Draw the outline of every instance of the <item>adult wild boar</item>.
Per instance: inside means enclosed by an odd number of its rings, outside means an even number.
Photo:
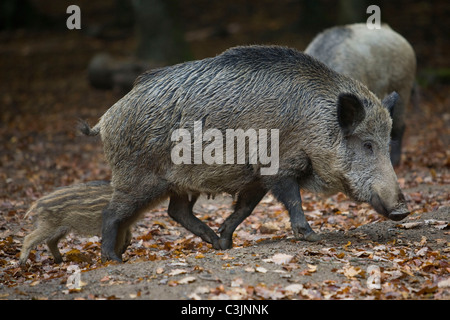
[[[412,89],[414,84],[416,69],[416,57],[413,49],[406,39],[385,24],[379,29],[368,29],[367,25],[362,23],[331,28],[324,31],[315,37],[305,50],[306,53],[316,58],[337,72],[342,73],[362,82],[381,99],[385,98],[391,92],[395,91],[400,95],[392,114],[393,124],[391,135],[392,141],[390,156],[394,166],[400,165],[402,141],[405,126],[405,109],[409,102]]]
[[[217,249],[231,248],[233,231],[252,211],[269,190],[288,210],[294,234],[307,240],[318,240],[317,236],[306,221],[301,205],[300,188],[332,195],[340,190],[356,201],[370,202],[378,213],[397,221],[408,215],[406,204],[397,182],[397,178],[389,159],[389,135],[392,123],[389,113],[398,95],[394,92],[382,102],[362,84],[332,70],[313,58],[293,49],[275,46],[244,46],[230,49],[215,57],[176,65],[147,72],[137,79],[133,89],[109,109],[92,129],[85,123],[80,130],[87,135],[101,135],[106,158],[112,169],[113,197],[103,212],[102,245],[102,258],[122,261],[114,249],[117,237],[148,207],[165,198],[170,197],[168,212],[170,216]],[[262,163],[252,164],[248,161],[244,164],[173,164],[170,152],[179,141],[172,141],[173,132],[182,128],[193,133],[199,120],[204,130],[213,129],[223,132],[230,129],[278,129],[278,141],[271,141],[271,151],[278,151],[277,172],[269,175],[261,174]],[[219,230],[220,237],[208,226],[193,215],[191,207],[200,193],[214,194],[224,192],[238,195],[234,213],[229,216]]]

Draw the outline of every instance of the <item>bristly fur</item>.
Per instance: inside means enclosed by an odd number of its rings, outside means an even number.
[[[86,183],[73,185],[56,189],[51,193],[42,197],[32,204],[25,216],[27,219],[31,214],[36,221],[36,229],[31,233],[25,237],[20,257],[20,264],[24,264],[28,257],[30,251],[39,243],[46,242],[57,263],[62,261],[61,255],[57,246],[59,240],[71,231],[84,235],[101,235],[102,215],[102,210],[109,202],[112,196],[112,187],[108,181],[94,181]],[[120,250],[125,250],[131,239],[131,234],[129,229],[123,240],[121,240]]]
[[[227,193],[238,194],[238,216],[244,217],[267,191],[274,190],[285,205],[300,204],[299,192],[291,192],[299,188],[331,194],[341,191],[359,201],[370,202],[375,189],[383,194],[398,195],[399,187],[387,153],[392,122],[388,111],[381,101],[362,84],[332,70],[317,60],[294,49],[276,46],[245,46],[232,48],[215,57],[180,64],[147,72],[138,78],[133,89],[104,113],[100,120],[92,130],[83,129],[89,134],[100,132],[106,158],[112,169],[113,198],[104,212],[102,253],[117,260],[112,251],[116,230],[124,227],[136,219],[137,213],[165,198],[170,196],[169,215],[217,248],[228,248],[228,239],[218,239],[215,233],[192,215],[192,203],[188,195]],[[224,133],[226,129],[279,129],[279,169],[276,175],[260,176],[260,164],[192,165],[185,164],[175,165],[171,160],[171,151],[177,142],[171,140],[173,130],[184,128],[193,133],[194,121],[202,121],[203,131],[214,128]],[[297,230],[312,232],[302,214],[293,212],[294,225],[300,226]],[[348,101],[354,102],[354,115],[364,115],[340,123],[337,118],[350,112]],[[375,154],[369,157],[363,146],[365,141],[373,141]],[[237,225],[231,217],[223,229],[230,236]],[[390,195],[386,200],[390,209],[397,206],[397,201]],[[351,98],[337,104],[342,96]],[[285,198],[282,190],[290,192]],[[336,112],[339,105],[343,113]]]
[[[393,122],[391,136],[397,143],[392,147],[390,156],[394,165],[400,165],[402,137],[405,127],[405,111],[408,104],[415,79],[416,67],[416,57],[413,49],[406,39],[385,24],[379,29],[369,30],[364,22],[350,25],[335,27],[326,30],[317,35],[307,47],[304,52],[319,60],[337,72],[347,75],[363,83],[382,100],[393,91],[398,92],[399,98],[391,111]]]
[[[342,189],[342,166],[336,157],[337,146],[342,148],[342,135],[337,121],[336,102],[340,92],[352,93],[361,101],[367,101],[367,123],[377,108],[384,112],[379,100],[362,85],[332,71],[314,59],[293,49],[274,46],[249,46],[229,49],[219,56],[150,71],[139,77],[133,90],[111,107],[92,130],[82,129],[90,135],[101,133],[105,154],[113,170],[113,183],[116,187],[138,183],[148,174],[143,172],[137,173],[138,168],[134,164],[139,163],[151,172],[161,174],[174,188],[212,194],[220,192],[238,193],[241,188],[255,177],[247,175],[243,166],[173,166],[170,159],[170,151],[176,142],[170,141],[172,131],[181,128],[192,129],[194,121],[203,119],[204,129],[215,128],[221,130],[239,128],[245,130],[249,128],[263,129],[280,128],[280,176],[286,172],[303,171],[311,163],[314,170],[312,177],[304,178],[304,187],[312,190],[333,193]],[[213,185],[208,180],[217,175],[226,177],[226,183]],[[292,168],[286,167],[288,158]],[[142,146],[146,147],[146,152],[142,152]]]

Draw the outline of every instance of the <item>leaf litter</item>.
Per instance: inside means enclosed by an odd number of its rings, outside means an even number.
[[[17,264],[23,239],[33,228],[31,222],[24,219],[25,213],[33,201],[58,187],[91,180],[109,180],[110,171],[104,160],[100,143],[74,134],[74,119],[80,117],[94,120],[118,98],[113,92],[99,92],[89,88],[81,71],[68,78],[64,68],[48,64],[46,70],[60,80],[50,87],[47,78],[34,81],[32,86],[25,91],[21,79],[11,76],[7,88],[18,94],[14,97],[9,93],[3,98],[4,106],[12,106],[2,113],[0,171],[0,299],[155,299],[164,298],[195,299],[450,299],[450,253],[449,206],[450,166],[448,96],[448,85],[439,90],[425,89],[421,109],[408,114],[404,145],[403,164],[395,170],[412,212],[403,222],[387,221],[366,204],[355,204],[340,193],[327,199],[302,191],[303,206],[309,223],[323,238],[316,244],[293,239],[287,212],[270,194],[265,197],[251,215],[235,230],[233,250],[218,251],[185,230],[167,216],[167,202],[151,210],[134,226],[132,243],[124,255],[125,263],[121,265],[100,262],[101,240],[98,236],[87,238],[71,234],[58,245],[65,261],[57,266],[45,245],[41,244],[31,252],[27,266],[20,268]],[[223,196],[223,200],[201,200],[194,209],[199,218],[216,230],[232,211],[232,199]],[[20,60],[31,69],[44,57],[32,49],[39,44],[30,42],[30,55]],[[71,61],[77,70],[83,70],[97,48],[85,43],[85,60]],[[62,52],[72,50],[65,38],[60,38]],[[12,50],[21,46],[11,41]],[[2,65],[6,76],[9,66]],[[13,106],[20,103],[20,111]]]

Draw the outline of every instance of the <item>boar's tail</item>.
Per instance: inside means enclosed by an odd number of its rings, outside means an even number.
[[[99,134],[100,132],[100,127],[98,124],[92,128],[89,125],[86,121],[80,119],[78,125],[78,130],[83,134],[87,136],[95,136]]]

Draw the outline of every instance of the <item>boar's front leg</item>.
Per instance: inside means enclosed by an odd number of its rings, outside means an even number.
[[[318,241],[320,238],[311,228],[306,219],[303,211],[299,185],[293,178],[287,178],[280,181],[273,186],[271,190],[274,195],[285,207],[288,211],[290,216],[291,226],[295,236],[298,240],[302,238],[308,241]]]
[[[182,225],[182,226],[196,235],[201,237],[205,242],[211,243],[214,249],[220,249],[219,238],[213,230],[200,220],[194,215],[192,209],[198,196],[193,195],[190,201],[187,194],[181,194],[172,193],[170,196],[170,200],[168,208],[168,212],[169,216]]]
[[[402,138],[405,129],[404,125],[399,128],[393,128],[391,134],[391,139],[392,141],[390,155],[391,162],[393,166],[399,166],[401,161]]]
[[[256,206],[261,200],[268,191],[260,186],[261,185],[250,184],[247,188],[240,192],[235,206],[234,211],[225,221],[221,226],[218,231],[221,234],[219,242],[221,249],[230,249],[232,246],[232,236],[234,231],[241,222],[247,217],[248,217]]]

